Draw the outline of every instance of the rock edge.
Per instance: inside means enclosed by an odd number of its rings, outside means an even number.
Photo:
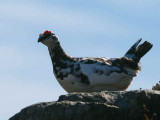
[[[160,119],[160,91],[150,90],[137,90],[133,91],[108,91],[89,93],[73,93],[65,95],[60,96],[57,102],[44,102],[35,104],[30,106],[23,109],[18,113],[9,119],[10,120],[107,120],[142,120],[144,119],[149,120],[153,120]]]

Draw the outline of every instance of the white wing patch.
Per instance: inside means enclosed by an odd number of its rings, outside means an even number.
[[[126,76],[128,76],[126,74],[122,73],[118,73],[119,70],[120,72],[120,68],[116,67],[105,66],[96,64],[80,64],[82,73],[88,76],[89,79],[91,83],[91,85],[96,85],[100,84],[98,85],[111,84],[115,84],[113,83],[117,82],[117,77],[119,81],[119,78]]]

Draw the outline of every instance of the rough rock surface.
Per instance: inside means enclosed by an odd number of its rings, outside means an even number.
[[[21,112],[17,114],[8,120],[152,120],[160,120],[160,91],[148,90],[136,90],[134,91],[128,91],[114,92],[106,91],[102,92],[86,93],[74,93],[60,96],[57,102],[45,102],[32,105],[21,110]]]

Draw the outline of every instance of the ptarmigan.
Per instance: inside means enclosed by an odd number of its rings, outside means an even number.
[[[104,90],[111,91],[117,91],[126,90],[130,84],[132,80],[137,74],[141,69],[139,62],[142,57],[151,49],[153,45],[150,43],[146,41],[143,44],[139,45],[141,41],[141,39],[136,42],[128,51],[123,57],[119,58],[110,58],[100,57],[102,58],[96,57],[82,57],[78,58],[72,57],[66,54],[62,48],[59,41],[57,36],[53,33],[52,32],[47,30],[42,34],[39,35],[38,43],[39,42],[41,42],[48,47],[49,53],[52,61],[53,67],[53,71],[56,78],[60,84],[66,91],[70,93],[73,92],[93,92],[106,91]]]

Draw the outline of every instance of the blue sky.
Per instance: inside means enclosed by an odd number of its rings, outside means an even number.
[[[123,0],[120,1],[116,0],[87,0],[89,1],[81,0],[48,0],[44,1],[40,0],[35,0],[31,2],[24,0],[16,0],[12,1],[6,0],[0,0],[0,66],[0,107],[1,105],[0,114],[0,119],[6,120],[13,115],[18,112],[23,108],[34,103],[57,100],[59,95],[66,94],[66,93],[60,86],[55,79],[54,75],[52,73],[52,65],[47,48],[43,45],[37,43],[38,35],[45,30],[51,30],[58,36],[63,47],[68,54],[72,56],[81,57],[93,56],[96,57],[122,57],[135,41],[142,37],[145,40],[149,41],[154,44],[153,49],[141,60],[142,66],[142,70],[132,83],[128,90],[133,90],[141,88],[145,89],[149,89],[160,80],[159,70],[160,66],[159,62],[160,58],[159,54],[160,48],[160,12],[160,1],[158,0],[150,1],[152,0],[133,0],[135,1]]]

